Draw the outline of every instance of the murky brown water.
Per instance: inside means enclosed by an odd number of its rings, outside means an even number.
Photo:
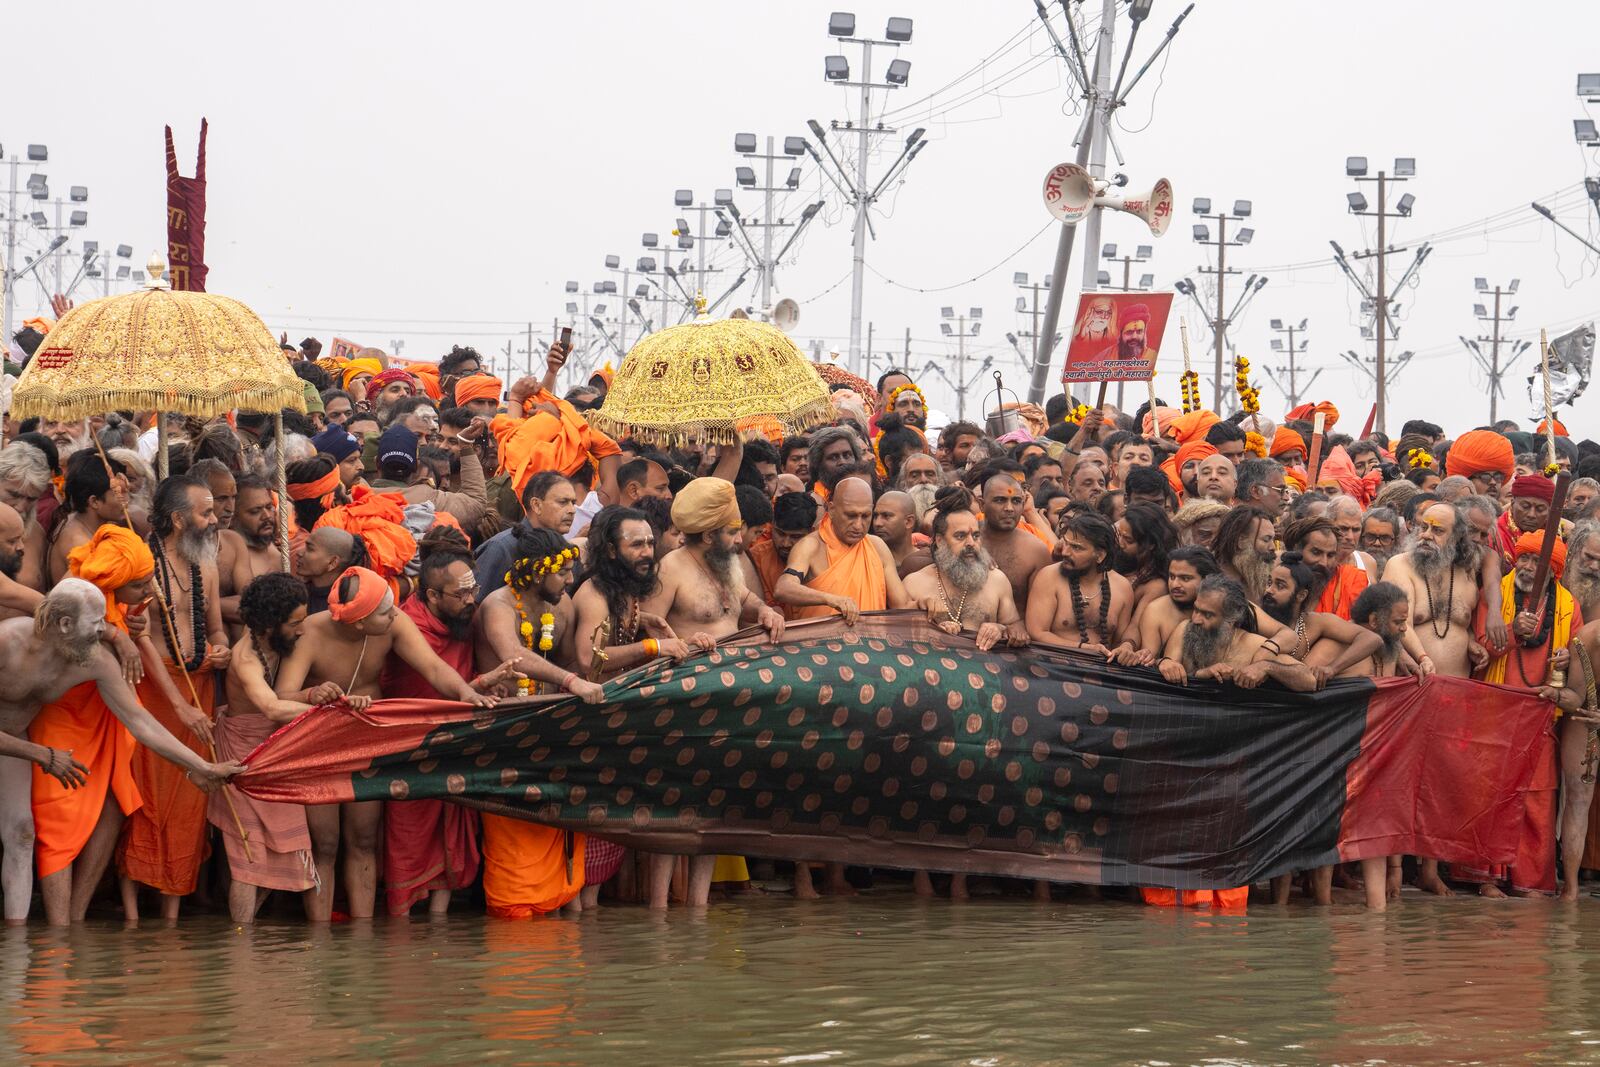
[[[471,1062],[655,1065],[659,1064],[1450,1063],[1574,1062],[1600,1060],[1600,901],[1568,908],[1545,902],[1423,899],[1408,891],[1404,905],[1382,917],[1353,908],[1255,908],[1247,917],[1214,917],[1108,902],[1038,905],[1019,899],[922,902],[897,889],[807,904],[775,896],[717,905],[701,916],[614,906],[572,921],[499,922],[471,916],[314,929],[274,922],[248,932],[209,916],[187,919],[176,929],[125,929],[104,921],[60,933],[37,926],[0,933],[0,1063],[128,1063]]]

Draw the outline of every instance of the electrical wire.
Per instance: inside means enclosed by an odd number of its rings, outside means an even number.
[[[1020,246],[989,268],[965,280],[946,285],[934,287],[918,287],[899,282],[881,273],[869,264],[865,264],[867,270],[889,285],[906,290],[925,294],[943,292],[962,287],[978,280],[1005,266],[1032,245],[1042,235],[1057,224],[1053,219],[1046,223]]]

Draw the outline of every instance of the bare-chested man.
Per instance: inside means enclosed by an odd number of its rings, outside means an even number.
[[[1011,473],[1000,471],[985,478],[980,488],[984,528],[982,538],[984,546],[998,568],[1011,583],[1013,599],[1020,610],[1026,611],[1029,592],[1034,575],[1050,562],[1051,550],[1039,538],[1019,527],[1028,503],[1025,487]]]
[[[1490,654],[1472,638],[1471,622],[1480,594],[1481,548],[1473,541],[1467,519],[1457,505],[1435,502],[1419,512],[1403,551],[1391,557],[1384,567],[1383,579],[1404,589],[1412,613],[1411,626],[1425,654],[1417,663],[1424,675],[1435,672],[1454,677],[1468,677],[1487,663]],[[1438,860],[1422,856],[1416,884],[1425,891],[1447,896],[1451,892],[1438,875]]]
[[[69,787],[83,784],[85,769],[69,752],[34,744],[26,740],[27,728],[41,708],[81,683],[95,681],[107,706],[143,746],[187,771],[194,784],[208,791],[240,769],[237,764],[207,762],[170,734],[139,703],[114,655],[102,645],[106,626],[104,593],[81,579],[65,578],[52,589],[33,619],[11,619],[0,623],[0,846],[5,849],[0,878],[4,891],[4,912],[7,923],[24,923],[30,902],[32,879],[31,763]]]
[[[1009,582],[995,566],[981,545],[982,527],[975,514],[964,508],[937,511],[933,519],[932,564],[905,578],[906,593],[918,604],[926,606],[930,620],[949,635],[972,631],[980,651],[987,651],[1002,641],[1009,647],[1022,647],[1030,639],[1013,601]],[[920,869],[913,874],[913,891],[922,896],[934,895],[929,873]],[[967,876],[957,872],[951,876],[951,899],[967,898]]]
[[[907,492],[889,489],[880,495],[873,509],[871,525],[871,532],[884,542],[894,560],[897,573],[901,573],[902,566],[917,549],[912,540],[917,524],[916,507]]]
[[[26,554],[27,525],[24,519],[11,505],[0,502],[0,609],[19,615],[31,616],[43,599],[43,594],[19,582]]]
[[[1113,657],[1118,663],[1129,666],[1152,666],[1163,653],[1171,636],[1182,623],[1188,620],[1201,582],[1206,578],[1219,572],[1219,566],[1207,548],[1196,545],[1186,545],[1173,550],[1168,556],[1167,573],[1167,594],[1150,603],[1138,618],[1138,640],[1128,640],[1114,650]]]
[[[1600,743],[1600,707],[1597,703],[1597,669],[1600,665],[1600,619],[1586,623],[1572,637],[1565,685],[1560,689],[1547,685],[1538,689],[1541,696],[1558,704],[1565,713],[1560,724],[1560,754],[1563,773],[1563,806],[1561,818],[1561,851],[1565,870],[1559,900],[1572,901],[1578,899],[1578,873],[1585,841],[1589,806],[1593,798],[1595,777],[1600,759],[1595,754]],[[1570,774],[1569,767],[1580,768],[1576,777]]]
[[[256,576],[283,570],[282,557],[276,540],[278,516],[271,488],[265,478],[254,474],[241,474],[235,478],[236,493],[232,528],[242,539],[244,551],[236,558],[233,579],[236,589],[242,591]]]
[[[1585,619],[1600,620],[1600,523],[1587,522],[1576,525],[1567,540],[1568,553],[1566,566],[1561,576],[1561,583],[1572,595]]]
[[[214,458],[205,458],[194,463],[188,472],[190,476],[203,481],[211,493],[218,522],[218,541],[217,562],[220,602],[223,620],[235,638],[241,633],[238,613],[238,595],[248,581],[237,583],[235,569],[246,550],[243,538],[233,529],[238,491],[234,475],[221,461]]]
[[[790,552],[788,565],[777,581],[774,599],[792,609],[792,618],[806,618],[838,613],[852,626],[861,611],[912,606],[885,542],[869,533],[873,509],[872,491],[867,482],[854,476],[839,480],[828,503],[826,515],[817,530],[805,536]]]
[[[1265,638],[1249,631],[1250,605],[1241,585],[1219,573],[1202,580],[1189,619],[1176,629],[1157,665],[1164,679],[1177,685],[1199,680],[1230,682],[1242,688],[1254,688],[1269,679],[1297,692],[1311,691],[1319,687],[1313,672],[1287,655],[1275,651]]]
[[[659,587],[642,605],[642,610],[663,617],[673,633],[718,641],[753,621],[767,630],[773,642],[782,638],[784,617],[764,603],[759,595],[747,587],[738,563],[742,525],[734,486],[721,478],[702,477],[691,482],[675,495],[671,510],[673,525],[685,535],[685,543],[659,561]],[[688,904],[692,907],[706,906],[716,856],[708,854],[692,856],[689,861]],[[655,909],[667,906],[674,857],[652,853],[649,874],[649,906]]]
[[[659,590],[655,537],[645,512],[627,507],[613,506],[602,509],[588,527],[583,582],[571,597],[575,615],[574,663],[583,676],[603,680],[664,655],[681,661],[695,649],[710,649],[709,637],[694,647],[671,632],[661,617],[643,611],[641,606]],[[595,637],[600,628],[606,627],[601,663],[596,664]]]
[[[98,453],[91,450],[77,453],[67,463],[64,489],[66,498],[64,506],[69,513],[64,521],[54,527],[49,544],[48,570],[49,582],[56,582],[68,573],[68,557],[71,551],[89,542],[98,528],[105,523],[125,525],[124,508],[127,498],[127,486],[122,465],[112,460],[109,474]]]
[[[328,611],[307,618],[303,636],[282,664],[273,690],[281,697],[291,697],[307,688],[334,681],[346,694],[380,698],[379,679],[385,660],[392,652],[418,672],[443,697],[483,707],[492,706],[497,698],[476,691],[430,649],[415,623],[397,609],[392,592],[382,578],[366,568],[351,567],[333,584]],[[313,920],[329,921],[334,892],[334,861],[343,839],[346,891],[352,918],[372,918],[377,884],[375,853],[382,810],[381,800],[308,807],[307,816],[319,878]]]
[[[1064,514],[1060,530],[1059,565],[1039,570],[1033,579],[1025,610],[1027,629],[1032,640],[1057,647],[1076,648],[1108,658],[1132,616],[1133,589],[1129,581],[1111,568],[1117,537],[1112,523],[1096,512],[1079,510]]]
[[[1322,577],[1300,552],[1287,551],[1281,554],[1270,574],[1260,605],[1262,611],[1282,629],[1271,636],[1278,650],[1309,666],[1323,683],[1354,665],[1365,663],[1382,647],[1382,638],[1372,630],[1331,613],[1314,610],[1313,596],[1321,585]],[[1315,662],[1308,655],[1315,647],[1321,651]]]
[[[509,583],[487,595],[478,606],[474,625],[475,657],[480,672],[490,672],[508,661],[529,680],[531,689],[541,693],[569,692],[591,705],[603,698],[602,686],[583,677],[576,669],[575,652],[582,639],[572,598],[566,593],[578,556],[577,549],[556,532],[533,526],[519,532]],[[541,652],[529,647],[520,631],[521,619],[536,620],[549,613],[554,619],[553,648]]]

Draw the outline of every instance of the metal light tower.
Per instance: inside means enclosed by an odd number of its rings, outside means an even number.
[[[740,164],[735,171],[736,186],[759,192],[763,200],[760,218],[746,218],[733,201],[731,192],[725,200],[718,191],[718,218],[757,274],[757,312],[763,320],[770,321],[773,304],[772,292],[777,265],[824,205],[823,201],[814,202],[803,209],[799,223],[792,223],[774,215],[774,194],[798,190],[801,179],[800,166],[791,165],[781,186],[776,180],[776,164],[782,160],[792,160],[807,153],[805,137],[785,136],[781,153],[776,151],[776,139],[771,136],[765,137],[765,151],[758,151],[756,134],[740,133],[735,136],[735,149],[744,159],[764,163],[764,176],[759,180],[754,166]],[[791,228],[795,230],[775,253],[776,231]],[[751,236],[751,230],[760,230],[759,248]]]
[[[26,158],[20,157],[14,153],[6,161],[9,167],[8,202],[6,217],[6,245],[5,262],[0,267],[0,282],[4,288],[3,321],[0,325],[0,347],[11,344],[15,295],[15,283],[23,272],[16,266],[16,248],[18,212],[17,207],[18,193],[24,191],[18,184],[22,167],[27,166],[31,170],[25,187],[31,200],[40,201],[48,199],[47,177],[38,171],[38,167],[49,160],[47,146],[40,144],[29,144],[26,148]],[[3,148],[0,148],[0,158],[4,158]]]
[[[1153,254],[1153,245],[1137,245],[1131,255],[1118,256],[1118,246],[1114,243],[1107,243],[1102,250],[1102,256],[1105,261],[1112,263],[1121,263],[1123,267],[1122,286],[1113,286],[1110,272],[1104,271],[1099,272],[1099,289],[1106,290],[1128,292],[1144,292],[1153,288],[1155,279],[1153,273],[1142,273],[1137,286],[1133,284],[1131,270],[1132,264],[1148,262]]]
[[[942,335],[955,338],[957,343],[956,379],[957,409],[957,421],[965,421],[966,395],[968,383],[965,376],[966,364],[966,340],[970,337],[975,338],[981,330],[982,308],[973,307],[963,314],[957,314],[954,307],[942,307],[940,325]]]
[[[1460,338],[1464,345],[1472,354],[1489,380],[1489,421],[1492,425],[1497,419],[1497,401],[1502,392],[1501,384],[1503,379],[1517,359],[1531,347],[1531,341],[1512,341],[1502,337],[1501,325],[1513,321],[1519,308],[1514,306],[1502,312],[1502,298],[1516,293],[1520,284],[1520,279],[1512,279],[1507,287],[1497,285],[1491,288],[1486,278],[1476,277],[1474,290],[1492,297],[1492,315],[1484,303],[1475,303],[1474,308],[1475,317],[1481,322],[1490,324],[1491,332],[1487,336],[1480,334],[1476,339]],[[1500,359],[1502,342],[1508,345],[1507,357],[1503,365]],[[1488,345],[1488,354],[1484,352],[1482,345]]]
[[[1274,352],[1287,354],[1288,366],[1266,367],[1268,374],[1286,395],[1291,409],[1300,405],[1300,390],[1298,376],[1297,360],[1307,349],[1307,342],[1303,339],[1308,320],[1302,318],[1298,324],[1291,322],[1286,325],[1282,319],[1271,319],[1270,326],[1275,333],[1287,334],[1287,342],[1282,338],[1272,338],[1270,347]],[[1318,368],[1304,384],[1308,390],[1321,372]],[[1287,388],[1281,378],[1280,374],[1287,377]],[[1297,343],[1297,333],[1302,338]]]
[[[1372,377],[1376,388],[1374,430],[1385,433],[1386,421],[1386,391],[1389,380],[1386,367],[1386,348],[1391,330],[1397,335],[1390,313],[1386,271],[1387,256],[1407,249],[1389,247],[1387,239],[1387,223],[1390,218],[1410,217],[1416,197],[1409,193],[1402,195],[1391,213],[1388,209],[1389,184],[1415,177],[1415,157],[1400,157],[1395,160],[1392,173],[1380,170],[1375,177],[1367,177],[1367,157],[1347,157],[1346,174],[1360,183],[1375,183],[1377,194],[1376,210],[1370,210],[1366,196],[1359,191],[1346,194],[1351,215],[1377,218],[1377,243],[1375,248],[1351,255],[1353,259],[1375,258],[1376,262],[1376,286],[1374,294],[1376,359]]]
[[[1213,411],[1221,412],[1225,372],[1225,328],[1232,318],[1225,313],[1225,292],[1227,275],[1241,273],[1237,269],[1226,267],[1226,248],[1248,245],[1253,238],[1253,229],[1242,225],[1231,240],[1226,236],[1229,222],[1242,222],[1253,214],[1250,200],[1235,200],[1231,213],[1220,209],[1213,213],[1210,198],[1195,198],[1193,205],[1194,213],[1217,223],[1217,236],[1215,241],[1210,240],[1209,226],[1197,222],[1192,229],[1196,244],[1216,248],[1217,259],[1215,268],[1204,266],[1198,267],[1198,273],[1215,275],[1216,302],[1214,318],[1208,318],[1214,332],[1214,368]],[[1258,279],[1264,285],[1263,276]]]
[[[899,132],[871,119],[871,90],[892,90],[908,84],[910,61],[898,57],[889,62],[882,82],[872,81],[872,48],[896,48],[912,39],[912,19],[901,17],[889,17],[882,40],[856,36],[856,16],[847,12],[831,13],[827,33],[842,42],[861,46],[859,80],[852,80],[849,59],[843,55],[825,56],[824,81],[859,90],[859,121],[840,124],[835,120],[829,125],[836,135],[856,137],[856,157],[853,177],[829,144],[822,126],[815,119],[807,123],[819,146],[827,155],[827,164],[808,140],[806,149],[823,172],[854,208],[851,322],[848,361],[852,373],[861,371],[861,332],[866,238],[872,229],[869,211],[891,182],[899,178],[926,143],[919,128],[907,138],[901,152],[875,185],[869,185],[868,156],[871,139]]]

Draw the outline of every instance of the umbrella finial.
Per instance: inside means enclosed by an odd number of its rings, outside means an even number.
[[[145,288],[149,290],[170,290],[170,283],[164,276],[168,266],[159,252],[153,252],[149,258],[146,266],[147,280]]]

